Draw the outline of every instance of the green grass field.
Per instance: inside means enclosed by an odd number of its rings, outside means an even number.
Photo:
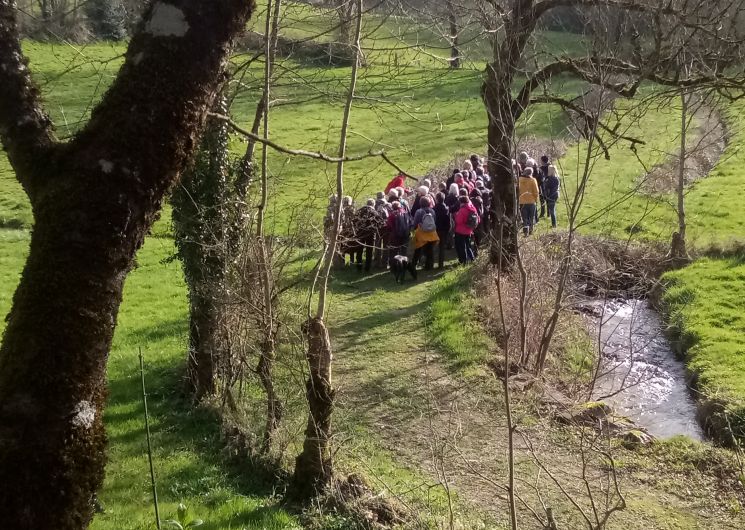
[[[220,459],[218,433],[208,412],[191,410],[181,396],[187,325],[186,293],[178,263],[163,263],[173,252],[166,212],[156,231],[138,255],[139,267],[129,277],[108,368],[110,396],[105,418],[110,440],[106,483],[101,497],[107,511],[95,519],[95,530],[153,528],[136,350],[142,346],[146,358],[157,473],[164,517],[173,516],[177,504],[184,501],[209,530],[293,528],[298,520],[278,505],[273,492],[235,472]],[[407,389],[417,379],[414,372],[401,377],[399,369],[419,362],[410,353],[436,348],[450,355],[447,361],[469,372],[487,353],[488,341],[479,334],[462,334],[472,323],[459,309],[470,304],[459,275],[400,289],[392,298],[387,276],[362,281],[344,272],[333,285],[331,316],[336,345],[353,354],[340,361],[342,385],[353,386],[362,370],[369,376],[365,390],[387,398],[379,408],[358,413],[352,398],[338,416],[341,433],[365,434],[354,447],[345,447],[344,466],[372,473],[399,491],[414,491],[424,483],[417,469],[408,469],[375,440],[375,413],[401,414],[412,401],[426,398]],[[385,147],[399,164],[416,175],[449,161],[455,152],[484,151],[486,118],[479,92],[486,45],[477,39],[467,45],[469,60],[465,69],[452,73],[433,55],[448,55],[430,31],[392,19],[381,25],[368,23],[366,46],[371,63],[360,79],[360,99],[352,114],[351,154]],[[60,137],[70,136],[85,122],[91,109],[116,74],[125,46],[97,43],[78,47],[28,42],[24,46]],[[285,103],[271,110],[272,139],[291,147],[335,152],[347,69],[322,69],[284,60],[275,97]],[[729,316],[729,332],[697,344],[692,365],[703,372],[741,355],[745,328],[734,293],[745,291],[743,272],[726,260],[709,260],[679,273],[681,284],[689,288],[705,277],[730,294],[726,299],[713,288],[698,289],[686,306],[686,327],[708,330],[710,317]],[[743,218],[732,183],[743,182],[739,145],[744,139],[736,132],[728,156],[710,178],[696,184],[689,194],[693,238],[699,244],[724,243],[743,234]],[[6,315],[24,261],[32,220],[29,205],[4,156],[0,155],[0,316]],[[333,166],[271,152],[273,230],[282,231],[296,208],[323,207],[332,186]],[[592,214],[629,189],[644,170],[635,155],[622,145],[613,149],[611,162],[597,162],[584,216]],[[666,201],[631,196],[620,211],[592,220],[592,230],[623,236],[625,226],[643,217],[643,237],[668,239],[673,215]],[[675,109],[656,109],[628,125],[649,143],[638,154],[648,166],[660,162],[675,145]],[[380,189],[394,171],[375,158],[347,165],[349,193],[361,199]],[[532,108],[521,124],[521,133],[546,138],[562,135],[568,122],[555,107],[543,105]],[[288,34],[302,39],[329,27],[329,17],[306,6],[290,4],[286,11]],[[258,95],[256,80],[260,66],[253,65],[246,79],[250,90],[237,95],[231,114],[242,126],[251,122]],[[745,390],[745,361],[725,373],[709,372],[735,397]],[[576,50],[577,41],[560,34],[546,34],[540,42],[552,50]],[[560,163],[568,187],[579,166],[577,151],[572,149]],[[558,79],[559,89],[571,95],[581,92],[581,84]],[[443,510],[442,491],[427,491],[434,499],[435,512]],[[727,115],[736,125],[745,109],[737,107]],[[234,137],[231,148],[239,156],[245,145]],[[385,64],[393,54],[397,68],[393,73]],[[432,345],[423,331],[426,325],[436,338]],[[419,50],[404,45],[415,40],[424,44]]]

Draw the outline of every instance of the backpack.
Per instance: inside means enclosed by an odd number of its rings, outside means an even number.
[[[396,239],[400,241],[404,241],[409,239],[410,235],[410,230],[409,215],[404,212],[400,212],[396,217],[395,221],[394,230],[394,234]]]
[[[376,210],[379,216],[383,221],[387,221],[388,217],[389,217],[390,213],[388,209],[385,204],[382,204],[378,206]]]
[[[471,211],[468,216],[466,223],[467,228],[475,229],[478,227],[479,223],[479,217],[476,211]]]
[[[434,216],[431,211],[427,211],[423,216],[422,220],[420,224],[421,229],[425,232],[432,232],[436,231],[436,224]]]

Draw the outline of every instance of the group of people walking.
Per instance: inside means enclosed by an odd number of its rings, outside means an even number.
[[[424,258],[424,270],[432,270],[436,263],[440,268],[444,267],[446,250],[455,248],[459,264],[466,264],[475,260],[489,230],[492,195],[492,182],[479,155],[473,155],[434,189],[430,179],[424,178],[414,190],[406,189],[404,174],[398,174],[375,199],[371,198],[358,210],[351,197],[343,197],[338,259],[346,263],[346,257],[361,270],[370,271],[374,263],[378,267],[393,266],[393,259],[407,256],[410,244],[413,238],[413,257],[407,261],[410,274],[416,279],[418,263]],[[547,156],[542,157],[540,166],[525,152],[512,164],[518,177],[516,190],[519,200],[523,229],[526,236],[532,233],[535,223],[548,212],[553,227],[557,226],[555,208],[559,195],[559,182],[556,168],[550,164]],[[327,230],[334,224],[337,196],[331,195],[325,222]]]

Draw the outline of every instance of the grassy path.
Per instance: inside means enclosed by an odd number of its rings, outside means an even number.
[[[421,275],[419,281],[396,286],[388,273],[364,277],[351,269],[336,273],[331,310],[332,335],[337,356],[335,360],[335,379],[339,390],[338,435],[343,441],[352,429],[363,440],[353,447],[342,446],[344,467],[360,468],[406,500],[408,490],[429,491],[431,502],[419,508],[432,510],[439,518],[448,518],[447,490],[453,495],[455,517],[468,528],[505,524],[507,508],[504,492],[494,484],[506,484],[506,424],[499,384],[481,368],[481,362],[491,354],[474,321],[474,306],[460,303],[469,299],[469,275],[462,271]],[[611,528],[641,528],[660,529],[709,528],[714,520],[717,528],[741,528],[745,518],[721,507],[714,474],[658,469],[660,457],[626,452],[620,448],[617,457],[629,466],[620,472],[629,508],[615,516]],[[575,476],[581,464],[571,438],[549,421],[538,418],[525,408],[518,414],[522,431],[533,441],[543,458],[581,499]],[[530,501],[538,503],[527,484],[535,480],[535,467],[524,444],[519,445],[517,460],[522,494]],[[580,525],[577,515],[543,476],[540,484],[561,522]],[[710,449],[680,440],[674,440],[694,453]],[[526,528],[533,528],[526,511],[521,514]],[[687,493],[681,493],[680,483],[687,484]],[[479,355],[468,357],[476,349]]]

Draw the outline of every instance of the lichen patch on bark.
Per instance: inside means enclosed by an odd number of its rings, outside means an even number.
[[[89,429],[93,426],[96,412],[93,404],[88,401],[82,401],[77,403],[73,412],[72,424],[76,427],[81,428]]]
[[[175,6],[161,2],[159,2],[154,5],[150,20],[147,22],[145,31],[156,37],[183,37],[188,31],[190,27],[183,11]]]

